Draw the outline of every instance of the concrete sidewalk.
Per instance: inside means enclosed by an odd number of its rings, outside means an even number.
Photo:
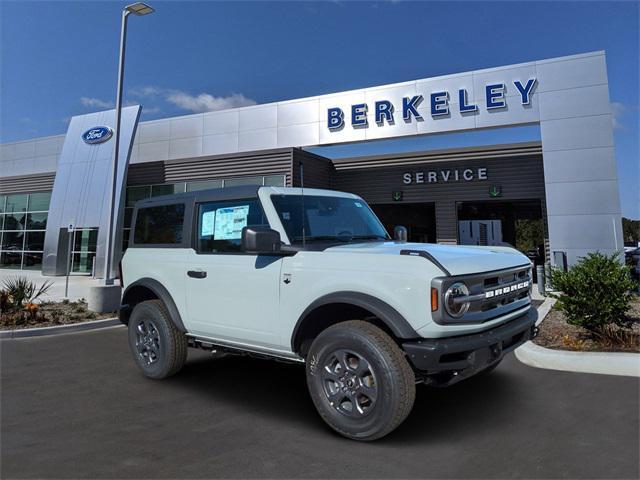
[[[26,277],[35,282],[38,286],[48,280],[54,283],[53,287],[40,299],[43,301],[60,301],[64,298],[66,277],[62,276],[44,276],[38,271],[21,270],[11,269],[0,269],[0,288],[6,278],[13,277]],[[68,298],[73,301],[78,300],[82,298],[87,299],[91,287],[99,285],[100,279],[94,279],[86,275],[71,275],[69,278],[69,294]]]

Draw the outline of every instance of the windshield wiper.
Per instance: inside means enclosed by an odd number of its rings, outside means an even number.
[[[341,238],[334,236],[327,235],[323,236],[305,236],[304,240],[307,241],[333,241],[338,240]],[[297,242],[301,242],[304,238],[301,236],[296,236],[298,237],[294,237],[293,241]]]
[[[354,236],[350,238],[353,240],[389,240],[389,238],[385,236],[379,235],[362,235],[358,236]]]
[[[339,235],[335,236],[329,235],[325,235],[321,236],[306,236],[304,241],[336,241],[344,243],[350,242],[354,240],[381,240],[385,241],[389,239],[385,236],[379,235],[361,235],[357,236],[345,235]],[[302,236],[298,236],[293,239],[294,242],[302,242]]]

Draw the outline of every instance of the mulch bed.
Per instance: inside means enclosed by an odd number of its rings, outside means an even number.
[[[83,299],[77,301],[47,302],[43,302],[39,304],[37,314],[33,317],[18,313],[0,313],[0,330],[14,330],[18,329],[48,327],[78,323],[90,321],[117,317],[117,312],[99,313],[93,312],[88,310],[86,301]]]
[[[596,337],[583,328],[566,323],[564,314],[557,309],[553,308],[539,327],[539,335],[533,342],[543,347],[561,350],[584,351],[617,352],[633,352],[640,353],[640,298],[636,297],[632,302],[631,308],[627,314],[634,322],[628,334],[621,335],[615,340]]]

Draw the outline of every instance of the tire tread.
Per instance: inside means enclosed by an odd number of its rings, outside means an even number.
[[[165,324],[170,336],[170,341],[167,347],[167,366],[166,370],[157,375],[149,375],[148,372],[144,372],[147,377],[158,379],[163,379],[176,374],[183,366],[187,359],[188,347],[187,339],[183,332],[177,329],[171,319],[170,314],[162,301],[157,299],[144,301],[140,305],[146,304],[156,309],[161,314],[158,320]]]
[[[374,340],[378,346],[391,361],[391,377],[399,379],[400,387],[399,406],[394,413],[392,420],[382,429],[375,434],[364,438],[357,437],[335,426],[320,408],[318,410],[323,419],[339,433],[347,437],[363,441],[371,441],[381,438],[393,431],[404,421],[411,411],[415,400],[415,375],[404,354],[397,344],[388,334],[378,327],[368,322],[360,320],[350,320],[335,324],[324,330],[321,334],[339,329],[354,329],[366,334]]]

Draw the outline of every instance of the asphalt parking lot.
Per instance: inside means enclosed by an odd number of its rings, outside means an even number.
[[[434,390],[419,385],[415,408],[405,423],[388,437],[374,443],[363,444],[341,438],[323,424],[307,395],[303,367],[233,356],[215,360],[203,352],[191,351],[188,363],[179,375],[163,382],[144,379],[136,369],[128,351],[125,328],[119,327],[98,331],[0,342],[2,366],[1,427],[1,478],[258,478],[427,478],[639,478],[639,381],[635,378],[567,373],[536,369],[521,365],[512,354],[488,377],[471,379],[448,389]]]

